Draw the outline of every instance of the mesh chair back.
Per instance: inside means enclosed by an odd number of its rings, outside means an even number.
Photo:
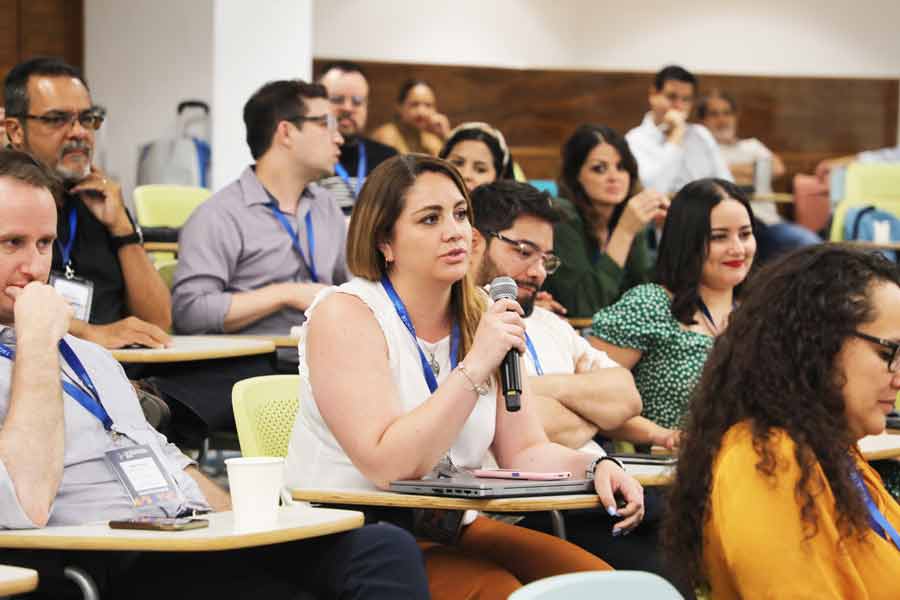
[[[271,375],[246,379],[235,384],[232,394],[234,417],[240,443],[242,455],[247,457],[262,456],[286,456],[290,437],[299,404],[298,395],[300,375]]]

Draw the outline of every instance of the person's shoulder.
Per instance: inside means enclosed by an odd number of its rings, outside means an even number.
[[[558,196],[553,198],[553,206],[559,213],[562,217],[559,222],[561,224],[580,224],[582,220],[580,214],[575,206],[570,200],[560,196]]]
[[[671,297],[666,288],[659,284],[655,283],[646,283],[635,286],[624,293],[623,298],[628,298],[637,301],[643,301],[667,305],[671,303]]]
[[[748,420],[744,420],[731,426],[724,434],[716,461],[715,472],[736,472],[747,473],[755,471],[755,467],[761,459],[754,441],[752,423]],[[796,445],[794,441],[786,431],[780,428],[774,428],[769,431],[766,444],[768,450],[781,468],[792,465],[796,468],[796,461],[794,454]]]
[[[532,313],[526,320],[526,328],[535,325],[544,328],[565,331],[566,329],[571,330],[573,334],[578,335],[564,319],[551,311],[540,306],[534,306]]]
[[[718,152],[718,144],[708,128],[702,124],[698,123],[690,123],[688,127],[688,131],[693,136],[700,140],[705,144],[716,149]]]
[[[313,182],[308,185],[307,190],[314,200],[317,205],[324,210],[324,212],[331,215],[343,225],[344,221],[344,217],[332,186],[338,183],[331,181],[327,181],[335,178],[331,177],[324,180]]]
[[[759,157],[771,155],[771,150],[764,145],[761,141],[756,138],[746,138],[738,141],[738,146],[742,151]]]
[[[361,139],[366,148],[367,156],[372,157],[369,161],[373,167],[375,163],[375,159],[379,162],[398,154],[397,150],[390,146],[368,137],[363,137]]]
[[[109,350],[98,344],[75,336],[67,333],[63,338],[83,363],[87,369],[95,368],[100,368],[105,371],[109,369],[120,369],[120,364],[113,357]]]

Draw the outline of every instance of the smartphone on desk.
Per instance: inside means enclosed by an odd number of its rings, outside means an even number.
[[[180,531],[204,528],[209,527],[209,521],[206,519],[191,517],[181,517],[177,518],[161,517],[138,517],[140,518],[121,520],[114,520],[109,522],[110,528],[115,529],[149,530],[156,531]]]
[[[475,477],[506,479],[536,480],[541,481],[571,479],[571,472],[536,472],[507,469],[476,469],[471,472]]]

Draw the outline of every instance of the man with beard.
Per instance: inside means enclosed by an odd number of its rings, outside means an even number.
[[[397,153],[395,149],[363,136],[367,119],[369,86],[361,67],[355,63],[346,61],[339,61],[326,65],[318,81],[327,89],[329,99],[338,121],[338,130],[344,140],[341,150],[340,161],[335,167],[336,176],[322,181],[322,185],[334,194],[339,204],[347,214],[351,211],[366,176],[379,164]]]
[[[628,419],[641,413],[641,401],[630,371],[619,366],[604,353],[595,349],[562,319],[553,313],[534,304],[535,297],[547,276],[559,267],[559,258],[553,254],[553,224],[560,218],[548,194],[529,185],[508,180],[499,180],[475,189],[471,197],[474,215],[472,269],[477,285],[487,285],[497,276],[511,276],[518,285],[518,301],[525,311],[529,353],[522,360],[528,376],[529,400],[536,403],[545,429],[551,440],[572,448],[600,450],[592,440],[599,431],[617,429]]]
[[[553,253],[553,225],[559,217],[549,195],[529,185],[507,180],[476,187],[471,196],[474,223],[471,272],[479,285],[488,285],[496,276],[509,276],[517,282],[517,300],[524,309],[528,350],[522,361],[528,377],[526,401],[535,403],[548,436],[552,441],[600,455],[604,452],[592,439],[596,433],[620,428],[627,420],[640,414],[642,404],[630,371],[619,366],[604,353],[593,348],[560,317],[534,304],[534,299],[547,276],[559,266],[559,259]],[[599,510],[567,511],[565,516],[569,541],[603,558],[617,569],[635,569],[658,573],[678,585],[686,598],[693,598],[690,587],[679,582],[662,565],[658,540],[660,497],[649,487],[644,495],[649,509],[642,524],[625,538],[615,526],[618,518]],[[548,513],[529,513],[518,525],[549,533],[553,530]]]
[[[31,154],[62,180],[64,191],[58,201],[58,237],[54,250],[51,283],[74,307],[75,315],[70,330],[72,334],[108,348],[118,348],[132,344],[162,348],[169,340],[166,330],[171,326],[171,299],[167,288],[142,247],[142,236],[125,207],[120,186],[92,164],[95,131],[102,126],[105,110],[93,104],[85,80],[77,69],[56,58],[36,58],[16,65],[8,74],[4,86],[7,135],[13,147]]]

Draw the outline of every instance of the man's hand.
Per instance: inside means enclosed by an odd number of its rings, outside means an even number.
[[[169,335],[159,327],[135,317],[130,317],[107,325],[94,325],[81,322],[81,326],[73,334],[98,344],[108,349],[122,348],[129,345],[137,344],[151,348],[159,348],[168,347],[171,342]]]
[[[55,345],[67,332],[74,312],[70,304],[50,286],[36,281],[32,281],[22,288],[13,286],[7,287],[5,293],[14,300],[14,317],[17,336],[36,337]]]
[[[595,490],[603,505],[611,516],[618,516],[623,518],[613,527],[613,535],[627,534],[640,523],[644,515],[644,504],[643,489],[640,483],[611,460],[603,460],[597,464],[594,478]],[[615,498],[616,493],[626,501],[626,506],[618,509]]]
[[[687,114],[679,110],[674,109],[670,109],[663,115],[663,123],[667,128],[667,141],[674,144],[681,144],[686,130]]]
[[[563,316],[567,313],[567,309],[557,301],[555,300],[550,292],[544,291],[540,291],[536,294],[534,303],[537,305],[558,315]]]
[[[113,237],[127,236],[134,232],[134,227],[128,217],[125,208],[120,185],[113,180],[107,178],[105,174],[97,168],[92,166],[90,175],[69,191],[80,196],[83,202],[99,221],[105,225]]]

